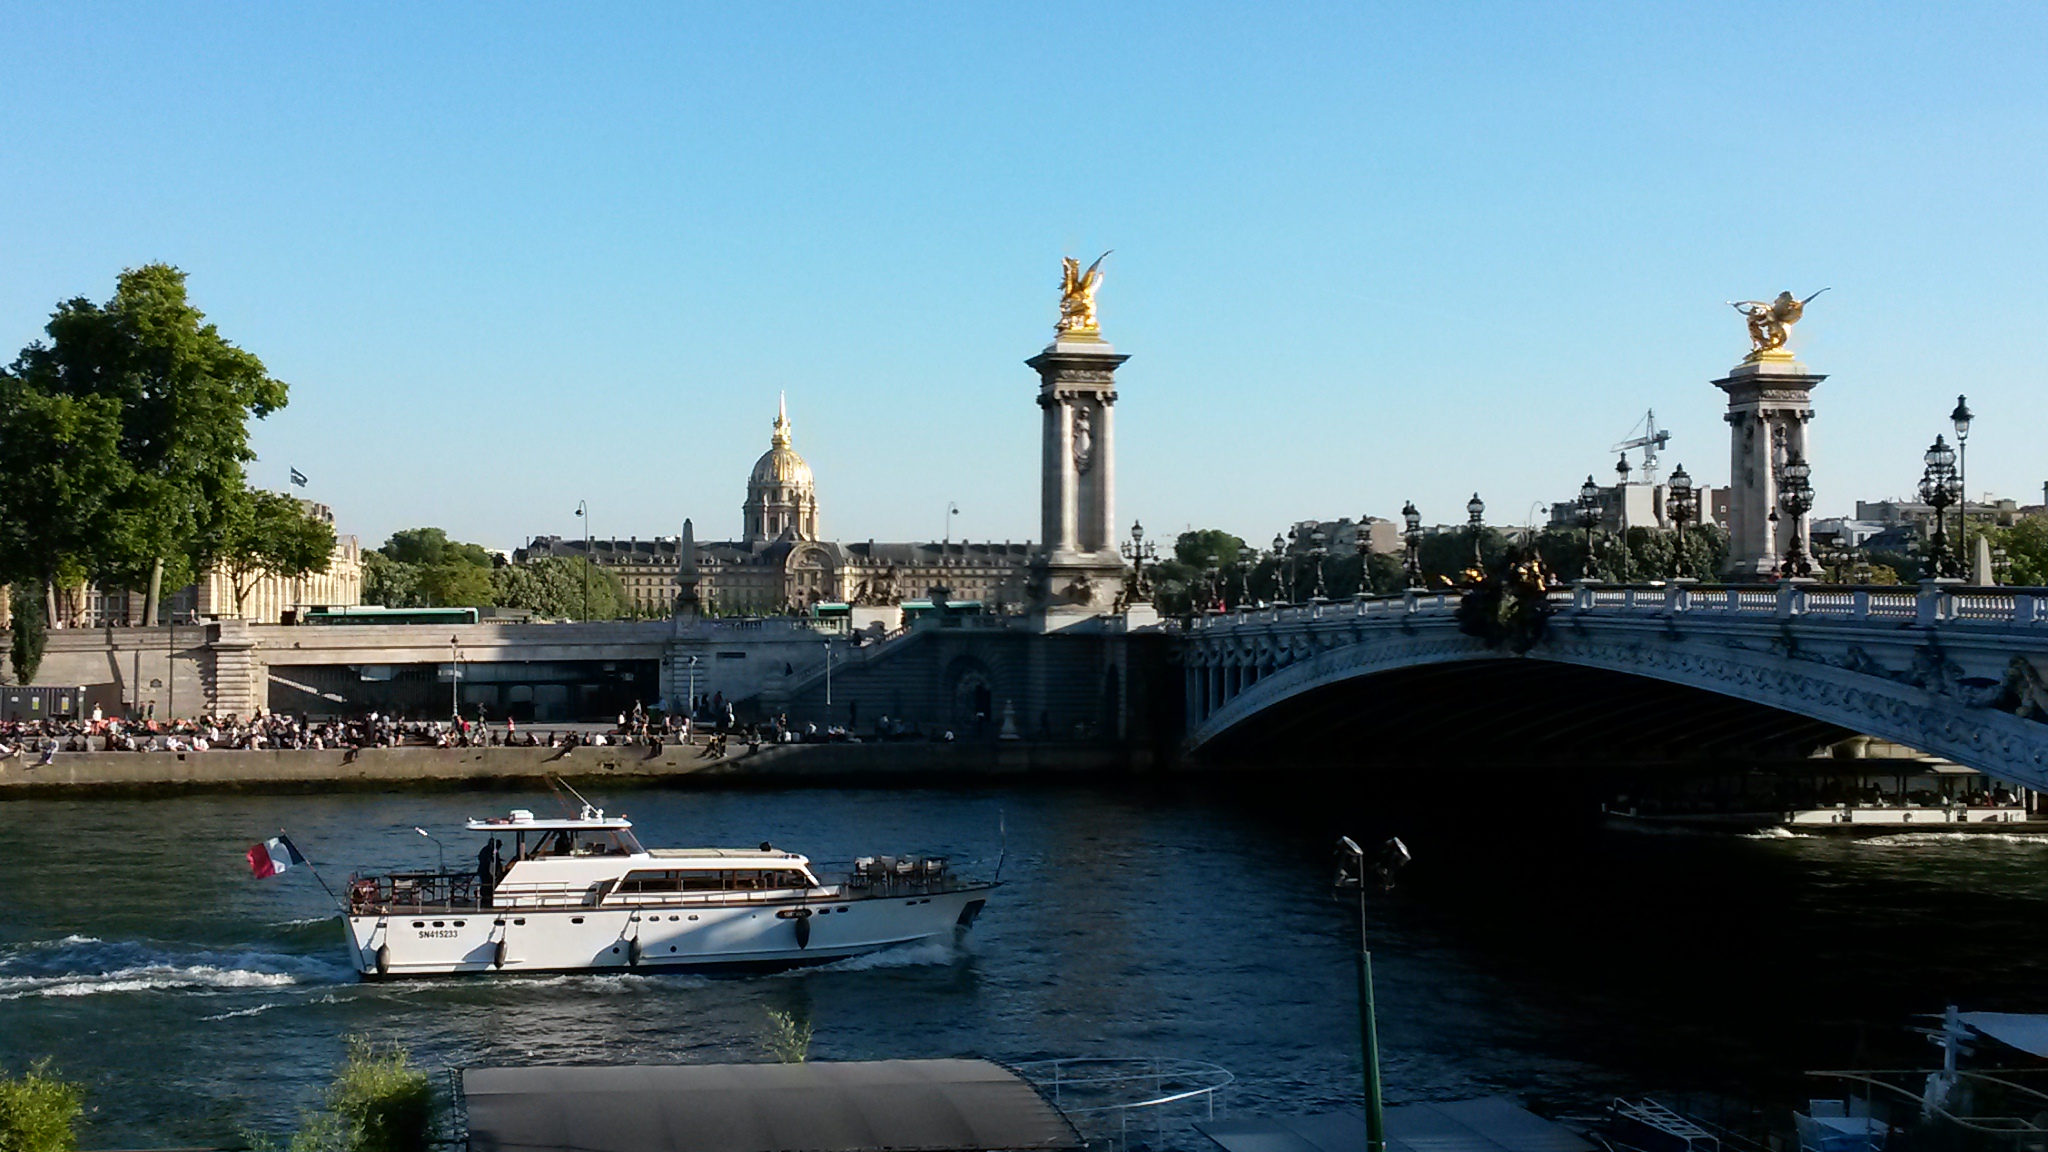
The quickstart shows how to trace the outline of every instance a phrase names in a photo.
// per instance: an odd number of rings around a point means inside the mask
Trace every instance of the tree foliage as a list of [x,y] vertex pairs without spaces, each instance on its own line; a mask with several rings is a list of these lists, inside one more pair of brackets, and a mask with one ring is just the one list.
[[50,583],[82,577],[113,586],[140,587],[160,561],[174,580],[210,566],[221,555],[235,504],[247,489],[242,467],[253,458],[246,423],[285,406],[289,390],[252,354],[228,342],[187,298],[184,272],[155,263],[121,273],[114,296],[102,306],[82,297],[61,303],[45,327],[46,337],[25,347],[0,382],[0,521],[10,528],[0,539],[0,578]]
[[364,602],[395,607],[486,607],[497,603],[492,574],[493,560],[489,552],[479,545],[451,540],[442,528],[423,527],[397,531],[377,550],[364,556]]
[[230,501],[221,536],[216,566],[230,579],[238,615],[254,582],[267,574],[288,580],[328,569],[336,537],[330,525],[308,513],[302,503],[289,495],[248,489]]
[[45,649],[47,638],[44,598],[36,584],[18,584],[11,588],[10,662],[16,683],[26,685],[33,682]]
[[2004,579],[2010,584],[2029,587],[2048,586],[2048,516],[2026,516],[2019,518],[2011,527],[1987,529],[1993,548],[2004,548],[2009,566]]
[[[528,609],[540,616],[556,618],[611,619],[630,614],[625,591],[617,577],[582,557],[548,556],[501,568],[491,574],[498,606]],[[584,601],[587,574],[588,606]]]

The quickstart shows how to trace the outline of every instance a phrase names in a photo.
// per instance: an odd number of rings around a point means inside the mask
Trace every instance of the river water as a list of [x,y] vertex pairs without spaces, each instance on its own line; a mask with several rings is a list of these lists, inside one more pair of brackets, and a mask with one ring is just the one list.
[[866,853],[936,853],[987,872],[1006,842],[1005,884],[967,939],[764,977],[609,976],[359,983],[344,961],[332,905],[307,870],[252,881],[242,855],[250,842],[286,828],[332,885],[358,870],[433,864],[435,846],[412,830],[424,824],[464,863],[477,846],[460,821],[520,806],[555,811],[551,795],[502,792],[13,801],[0,805],[0,1065],[13,1072],[42,1055],[89,1088],[88,1149],[232,1142],[241,1129],[287,1129],[317,1098],[351,1033],[401,1043],[434,1070],[476,1063],[762,1060],[771,1007],[812,1023],[814,1059],[976,1055],[1007,1061],[1086,1055],[1155,1055],[1211,1060],[1236,1074],[1231,1110],[1304,1110],[1356,1100],[1356,915],[1328,889],[1333,836],[1403,834],[1417,857],[1394,892],[1370,898],[1386,1087],[1395,1101],[1506,1092],[1556,1109],[1591,1105],[1616,1092],[1707,1089],[1797,1099],[1803,1069],[1924,1059],[1901,1026],[1952,1001],[1977,1010],[2048,1011],[2048,838],[1914,836],[1869,840],[1644,835],[1603,831],[1563,807],[1351,795],[1315,778],[1277,774],[1256,782],[910,790],[625,791],[602,797],[654,845],[777,843],[828,861]]

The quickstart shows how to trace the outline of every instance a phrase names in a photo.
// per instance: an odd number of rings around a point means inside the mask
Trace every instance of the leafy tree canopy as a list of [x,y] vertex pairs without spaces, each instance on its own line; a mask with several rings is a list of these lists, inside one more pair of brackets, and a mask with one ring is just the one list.
[[425,566],[431,566],[449,563],[460,563],[489,569],[493,563],[489,552],[479,545],[451,540],[443,529],[435,527],[421,527],[396,531],[379,550],[389,559],[403,563]]
[[[616,576],[581,557],[548,556],[501,568],[493,573],[496,601],[500,606],[529,609],[541,617],[611,619],[631,613],[623,587]],[[584,595],[586,570],[588,574],[589,604],[586,612]]]
[[264,417],[287,404],[288,386],[272,377],[257,357],[227,341],[187,298],[185,273],[169,265],[153,264],[121,273],[114,296],[102,306],[82,297],[61,303],[46,326],[47,339],[30,344],[7,371],[9,385],[0,396],[0,471],[14,475],[18,464],[37,465],[59,442],[77,450],[43,474],[76,501],[63,511],[0,502],[0,521],[31,519],[25,534],[42,537],[22,554],[0,557],[0,567],[30,568],[33,578],[53,579],[58,555],[69,555],[93,579],[137,588],[158,560],[184,574],[208,567],[220,556],[233,504],[246,487],[242,467],[255,456],[248,446],[248,417]]
[[229,503],[223,522],[217,563],[233,585],[238,611],[255,581],[268,573],[289,580],[328,569],[336,537],[330,525],[308,514],[304,506],[292,496],[247,488]]

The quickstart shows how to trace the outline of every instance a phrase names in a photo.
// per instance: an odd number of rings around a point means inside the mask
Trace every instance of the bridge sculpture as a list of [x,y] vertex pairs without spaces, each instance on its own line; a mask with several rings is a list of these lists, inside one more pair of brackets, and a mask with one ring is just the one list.
[[[1774,587],[1606,586],[1588,583],[1551,592],[1542,636],[1522,655],[1460,630],[1457,592],[1415,593],[1212,615],[1193,622],[1183,636],[1188,751],[1198,755],[1273,722],[1312,697],[1338,698],[1337,713],[1355,712],[1405,672],[1436,670],[1435,692],[1454,692],[1464,674],[1514,666],[1540,678],[1600,673],[1655,687],[1662,712],[1683,712],[1671,702],[1746,702],[1728,722],[1755,727],[1769,716],[1789,722],[1784,733],[1879,736],[2019,784],[2048,791],[2048,589],[1975,588],[1930,584],[1913,589],[1782,584]],[[1623,721],[1624,704],[1616,700],[1606,718],[1593,710],[1573,719],[1592,746],[1605,719]],[[1484,723],[1487,707],[1467,710],[1467,723]],[[1484,678],[1465,678],[1467,689],[1485,693]],[[1324,708],[1327,732],[1340,725]]]

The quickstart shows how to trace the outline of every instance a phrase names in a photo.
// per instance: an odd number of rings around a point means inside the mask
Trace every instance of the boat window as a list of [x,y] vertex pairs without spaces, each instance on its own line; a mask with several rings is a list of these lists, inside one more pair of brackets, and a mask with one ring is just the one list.
[[718,891],[724,888],[723,874],[717,871],[693,870],[681,873],[681,890],[688,892]]
[[757,870],[736,870],[727,873],[729,890],[756,890],[762,887],[762,873]]
[[678,874],[671,871],[644,871],[630,873],[624,878],[619,887],[620,891],[625,893],[648,892],[672,892],[678,890]]

